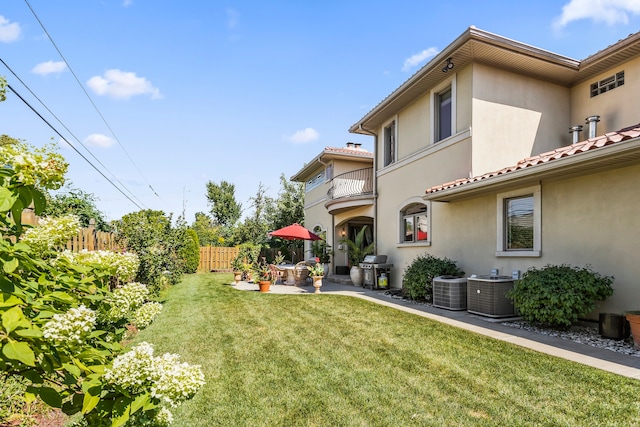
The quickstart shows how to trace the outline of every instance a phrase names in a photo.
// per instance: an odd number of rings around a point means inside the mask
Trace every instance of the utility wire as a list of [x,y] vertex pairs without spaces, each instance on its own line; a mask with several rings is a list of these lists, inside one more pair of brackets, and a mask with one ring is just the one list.
[[115,188],[130,201],[139,209],[142,210],[142,207],[139,205],[118,187],[101,171],[58,131],[54,126],[50,123],[27,101],[14,89],[11,85],[7,84],[7,87],[41,119],[44,122],[70,146],[79,155],[86,161]]
[[29,2],[29,0],[25,0],[25,2],[56,50],[69,69],[78,84],[104,123],[107,127],[118,144],[139,173],[145,181],[153,193],[160,199],[162,199],[150,184],[137,165],[126,150],[105,118],[94,102],[82,83],[80,81],[68,62],[41,21]]
[[144,205],[115,175],[80,141],[77,137],[44,103],[30,88],[13,70],[12,68],[8,66],[4,60],[0,57],[0,61],[14,76],[40,103],[58,122],[102,167],[111,174],[111,176],[133,197],[137,199],[140,204]]

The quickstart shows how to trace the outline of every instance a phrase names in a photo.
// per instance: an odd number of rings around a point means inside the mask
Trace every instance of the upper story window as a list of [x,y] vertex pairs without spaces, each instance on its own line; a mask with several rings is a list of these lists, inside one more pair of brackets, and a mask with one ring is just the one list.
[[402,219],[401,228],[402,230],[401,243],[422,242],[428,242],[430,237],[429,234],[429,217],[428,206],[423,204],[416,203],[406,207],[401,213]]
[[395,162],[396,148],[396,123],[394,119],[388,126],[384,127],[383,139],[384,149],[384,166],[387,166]]
[[449,79],[443,82],[439,85],[433,88],[431,92],[431,115],[430,120],[432,132],[431,139],[432,143],[436,143],[452,136],[456,131],[456,75]]
[[497,256],[540,256],[541,242],[541,215],[540,186],[536,186],[498,195],[498,221]]
[[443,91],[437,94],[436,100],[437,128],[436,133],[437,137],[437,141],[450,137],[452,134],[452,95],[451,86]]
[[590,89],[590,96],[594,97],[608,91],[618,87],[624,85],[624,71],[621,71],[610,77],[603,79],[598,82],[591,84]]
[[322,184],[325,180],[325,170],[323,170],[315,174],[313,177],[306,181],[305,191],[308,192]]

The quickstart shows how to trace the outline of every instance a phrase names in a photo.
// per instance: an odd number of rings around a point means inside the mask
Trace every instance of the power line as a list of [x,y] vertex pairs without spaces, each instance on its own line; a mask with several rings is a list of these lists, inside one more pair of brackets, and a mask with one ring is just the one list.
[[94,102],[82,83],[80,81],[68,62],[49,33],[30,4],[29,0],[25,0],[25,2],[58,53],[69,69],[74,78],[104,123],[118,144],[151,190],[161,201],[162,199],[148,181],[137,165],[126,150],[105,118]]
[[13,70],[1,57],[0,61],[29,92],[36,98],[40,103],[58,122],[102,167],[111,174],[112,177],[133,197],[141,204],[144,205],[137,196],[134,195],[105,165],[88,149],[68,127],[64,124],[30,88]]
[[138,209],[142,210],[142,207],[139,205],[118,187],[101,171],[58,131],[52,124],[48,121],[27,101],[14,89],[11,85],[7,84],[7,87],[24,103],[45,123],[61,138],[79,155],[97,171],[101,175],[115,188],[124,196],[135,205]]

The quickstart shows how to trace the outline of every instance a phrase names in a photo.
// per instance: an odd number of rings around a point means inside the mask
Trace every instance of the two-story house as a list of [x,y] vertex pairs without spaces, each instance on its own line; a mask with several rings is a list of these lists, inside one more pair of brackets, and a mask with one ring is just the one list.
[[[305,226],[324,238],[333,253],[330,274],[348,274],[348,262],[346,248],[340,244],[340,240],[348,236],[353,237],[365,224],[371,232],[368,239],[372,241],[374,211],[373,166],[373,153],[362,148],[360,143],[350,143],[343,147],[327,147],[294,175],[290,180],[305,183]],[[312,258],[311,245],[307,242],[305,248],[305,259]]]
[[[615,276],[615,294],[596,310],[618,312],[640,308],[638,256],[640,230],[640,96],[640,33],[635,34],[581,61],[567,57],[471,27],[351,127],[349,132],[374,136],[372,207],[367,205],[365,218],[373,222],[377,253],[387,254],[394,266],[391,283],[399,288],[403,271],[417,255],[426,253],[453,259],[468,274],[488,274],[493,268],[506,275],[549,264],[590,265],[596,272]],[[340,211],[331,211],[328,206],[325,213],[334,217],[330,224],[339,224]]]

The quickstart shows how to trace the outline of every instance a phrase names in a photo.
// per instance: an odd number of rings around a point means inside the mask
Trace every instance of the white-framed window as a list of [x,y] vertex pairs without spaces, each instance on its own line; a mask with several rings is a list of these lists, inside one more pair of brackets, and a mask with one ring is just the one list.
[[428,243],[430,240],[430,213],[429,204],[417,203],[413,203],[406,206],[401,212],[401,223],[400,228],[401,230],[400,243]]
[[384,143],[383,151],[384,157],[383,155],[384,166],[387,166],[395,162],[396,158],[396,121],[394,120],[384,127],[383,136],[383,145]]
[[456,133],[456,79],[455,76],[432,89],[431,95],[432,115],[431,113],[432,142],[436,143],[450,137]]
[[308,192],[325,182],[325,170],[323,169],[315,174],[315,175],[306,181],[305,190],[307,192]]
[[511,257],[539,257],[541,253],[541,195],[540,186],[534,186],[504,193],[497,195],[497,249],[496,256]]

